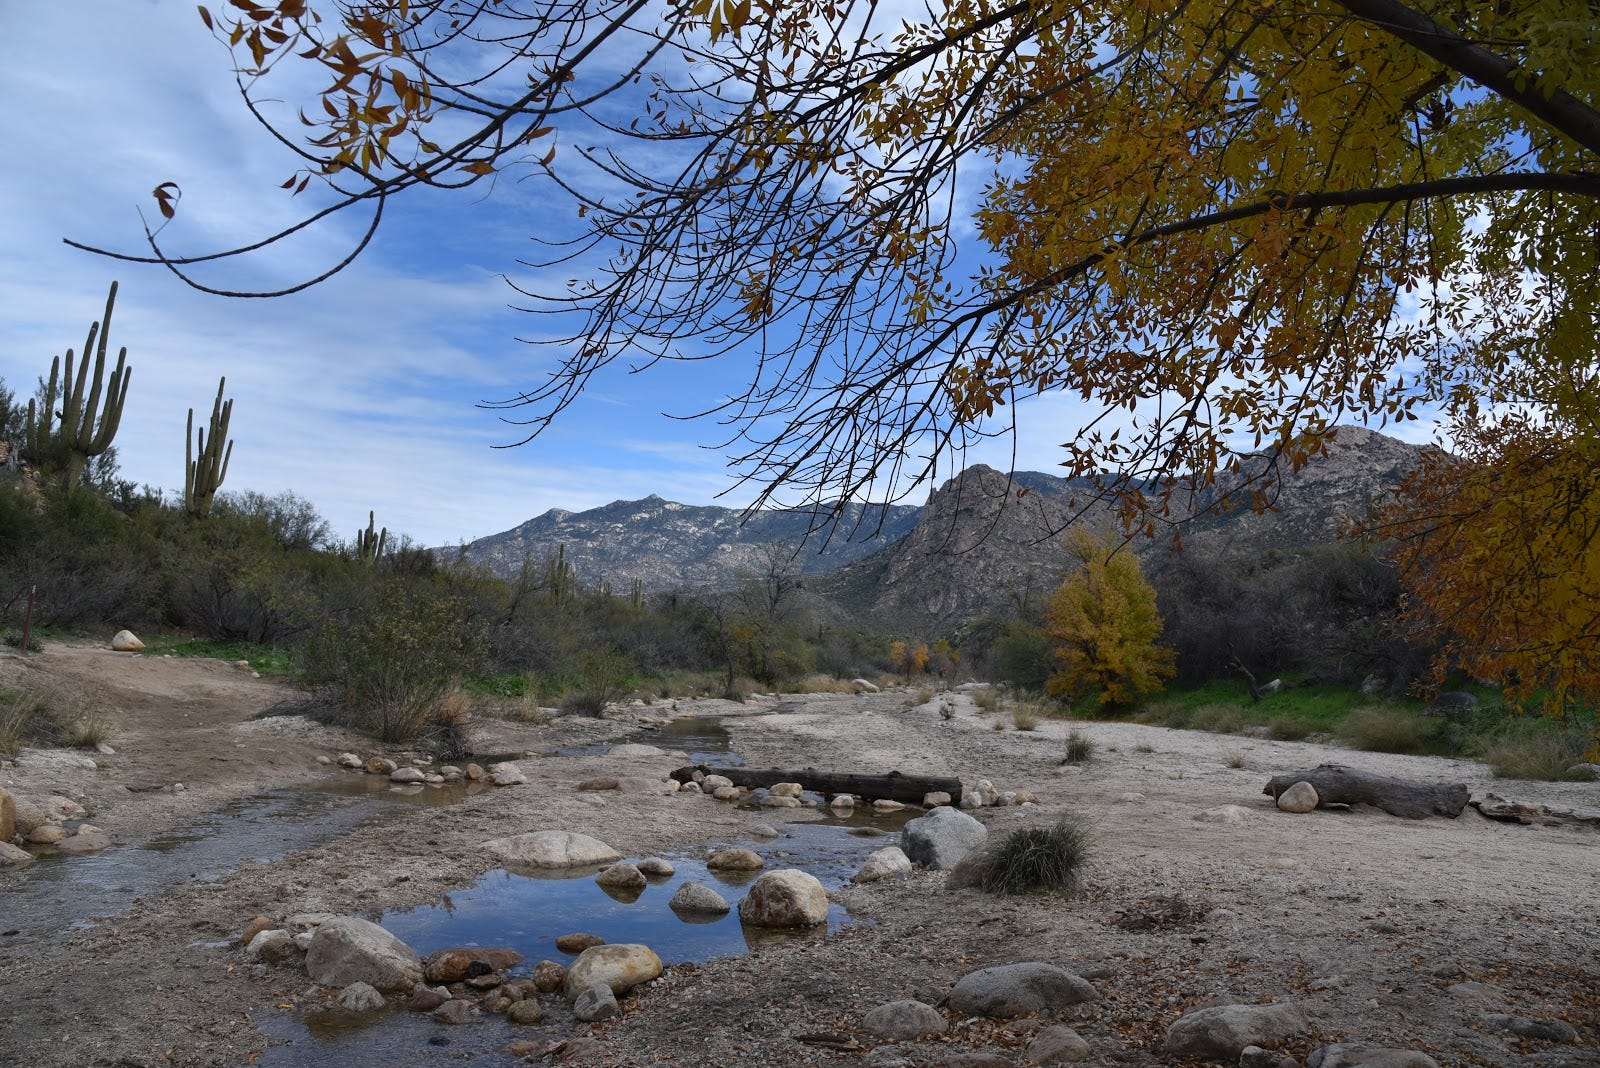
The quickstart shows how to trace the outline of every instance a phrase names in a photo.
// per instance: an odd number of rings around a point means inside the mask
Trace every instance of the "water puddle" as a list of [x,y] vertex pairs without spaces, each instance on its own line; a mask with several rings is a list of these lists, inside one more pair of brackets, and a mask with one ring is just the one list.
[[[737,903],[759,873],[710,872],[698,851],[691,856],[664,854],[675,868],[673,876],[655,879],[635,898],[614,897],[595,883],[592,869],[563,876],[527,876],[496,869],[464,890],[447,895],[434,905],[384,914],[380,923],[423,955],[448,946],[475,945],[514,948],[526,958],[510,974],[525,975],[543,958],[569,965],[574,958],[554,947],[557,936],[582,931],[611,942],[648,944],[667,965],[749,953],[776,942],[817,941],[853,921],[839,905],[830,906],[828,925],[800,932],[749,928],[738,922]],[[515,1028],[487,1013],[476,1024],[452,1027],[400,1009],[355,1019],[337,1011],[275,1018],[262,1030],[289,1042],[266,1053],[258,1066],[387,1065],[426,1046],[429,1059],[490,1065],[519,1063],[500,1049],[515,1039],[557,1040],[565,1030],[559,1009],[549,1024],[535,1029]],[[867,813],[782,825],[779,838],[735,842],[764,856],[767,869],[794,867],[811,872],[829,891],[842,887],[870,853],[898,840],[894,835],[916,811],[881,815]],[[717,891],[735,909],[726,916],[681,918],[667,906],[679,886],[695,880]]]
[[271,862],[294,850],[308,848],[348,832],[400,804],[446,805],[485,787],[480,783],[396,789],[385,777],[348,772],[302,787],[281,789],[235,800],[189,825],[137,843],[114,846],[99,853],[73,857],[46,851],[4,895],[0,944],[10,947],[121,914],[147,895],[164,893],[184,885],[201,885],[215,881],[248,860]]
[[646,727],[614,741],[570,746],[548,751],[547,756],[579,757],[603,755],[616,746],[629,743],[652,745],[664,750],[687,752],[690,764],[709,764],[721,766],[743,766],[743,758],[731,750],[731,734],[721,716],[691,716],[673,720],[659,727]]

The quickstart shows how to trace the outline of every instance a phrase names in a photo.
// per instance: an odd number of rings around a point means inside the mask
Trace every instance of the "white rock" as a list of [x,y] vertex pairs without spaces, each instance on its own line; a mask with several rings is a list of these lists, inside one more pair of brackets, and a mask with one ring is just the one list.
[[507,786],[525,784],[528,780],[518,764],[508,761],[490,765],[488,770],[491,781],[497,786]]
[[391,772],[388,777],[391,782],[399,784],[407,784],[420,783],[426,780],[426,774],[416,767],[403,767]]
[[872,853],[851,880],[856,883],[867,883],[907,875],[912,872],[912,864],[904,852],[898,847],[890,846]]
[[1315,810],[1319,802],[1319,797],[1313,785],[1307,782],[1302,781],[1295,783],[1278,795],[1275,802],[1279,809],[1288,813],[1301,814]]
[[567,969],[563,990],[568,1000],[573,1001],[584,991],[596,985],[603,985],[616,995],[624,994],[635,987],[659,977],[664,969],[658,955],[646,945],[619,943],[593,946],[584,950]]
[[701,781],[702,788],[707,791],[713,792],[721,788],[733,786],[732,780],[724,776],[715,774],[707,774]]
[[774,784],[768,788],[769,794],[774,797],[793,798],[799,799],[804,791],[802,784],[795,782],[781,782]]
[[757,879],[739,905],[740,922],[753,926],[782,928],[816,926],[827,922],[828,901],[821,883],[813,876],[796,868],[765,872]]
[[144,643],[130,631],[125,629],[116,633],[111,642],[111,647],[114,651],[131,652],[141,652],[145,647]]
[[506,865],[530,868],[567,868],[610,863],[620,859],[620,854],[604,843],[587,835],[571,831],[546,830],[497,839],[483,843],[481,848]]
[[876,693],[880,692],[880,687],[868,680],[859,678],[852,680],[852,685],[858,693]]
[[364,767],[364,762],[359,755],[349,752],[345,752],[338,755],[335,762],[342,767],[352,769],[358,769]]
[[1197,821],[1219,823],[1230,826],[1237,826],[1247,824],[1251,818],[1248,810],[1240,806],[1234,805],[1223,805],[1204,810],[1195,814],[1193,818]]

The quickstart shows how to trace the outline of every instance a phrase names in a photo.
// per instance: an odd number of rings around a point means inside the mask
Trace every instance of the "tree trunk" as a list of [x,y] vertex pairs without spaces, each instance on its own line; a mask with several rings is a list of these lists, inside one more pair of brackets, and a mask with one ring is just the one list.
[[1438,815],[1456,818],[1464,808],[1470,795],[1466,784],[1437,784],[1388,777],[1362,772],[1342,765],[1326,764],[1311,770],[1299,771],[1273,776],[1262,792],[1275,798],[1297,782],[1308,782],[1317,792],[1320,806],[1328,804],[1371,804],[1393,815],[1414,819]]
[[908,776],[896,771],[878,775],[830,773],[810,769],[796,770],[775,769],[721,768],[700,765],[682,767],[672,772],[671,777],[680,782],[690,781],[697,770],[705,775],[722,775],[736,785],[750,788],[768,787],[781,782],[797,782],[809,790],[829,796],[847,793],[871,800],[884,799],[919,805],[928,792],[944,792],[950,795],[952,804],[959,804],[962,794],[962,787],[959,779],[927,776]]
[[1511,801],[1489,792],[1480,800],[1475,800],[1470,803],[1485,817],[1501,821],[1545,825],[1586,825],[1600,827],[1600,811],[1587,811],[1571,809],[1561,809],[1535,803]]

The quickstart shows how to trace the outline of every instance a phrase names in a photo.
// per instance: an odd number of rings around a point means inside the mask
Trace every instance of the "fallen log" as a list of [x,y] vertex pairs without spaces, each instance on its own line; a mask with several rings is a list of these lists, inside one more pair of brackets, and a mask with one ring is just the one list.
[[1515,822],[1525,825],[1584,825],[1600,827],[1600,811],[1555,808],[1547,805],[1509,800],[1488,792],[1482,799],[1474,799],[1469,803],[1487,818],[1507,822]]
[[1299,771],[1273,776],[1262,792],[1275,798],[1298,782],[1307,782],[1316,790],[1320,807],[1332,804],[1371,804],[1393,815],[1414,819],[1437,815],[1456,818],[1466,806],[1470,791],[1465,784],[1436,784],[1377,775],[1359,771],[1343,765],[1326,764],[1310,770]]
[[927,793],[941,791],[950,795],[951,804],[959,804],[963,792],[960,780],[953,778],[905,775],[898,771],[875,775],[830,773],[808,768],[801,770],[776,769],[724,768],[696,765],[675,769],[670,776],[681,783],[692,780],[697,771],[704,775],[721,775],[736,785],[749,788],[768,787],[780,782],[798,782],[806,789],[829,797],[840,794],[851,794],[870,800],[885,799],[910,804],[920,804]]

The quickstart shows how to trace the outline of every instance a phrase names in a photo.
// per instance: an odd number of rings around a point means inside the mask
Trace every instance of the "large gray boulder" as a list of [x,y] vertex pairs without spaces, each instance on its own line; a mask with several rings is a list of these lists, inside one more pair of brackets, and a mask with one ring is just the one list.
[[981,822],[955,808],[942,806],[906,824],[902,834],[901,848],[912,863],[936,870],[950,870],[970,853],[982,845],[987,835],[987,830]]
[[1214,1059],[1236,1062],[1244,1048],[1252,1045],[1270,1049],[1279,1048],[1305,1031],[1308,1026],[1304,1011],[1289,1002],[1263,1005],[1225,1005],[1204,1007],[1182,1016],[1169,1027],[1166,1038],[1167,1051],[1176,1056]]
[[757,879],[739,905],[739,916],[742,923],[757,927],[786,928],[816,926],[827,922],[828,904],[825,890],[815,877],[799,869],[784,869],[765,873]]
[[365,982],[379,991],[406,990],[423,979],[422,963],[417,954],[401,940],[377,924],[355,917],[335,917],[324,922],[313,935],[306,957],[306,970],[312,980],[322,985],[344,987],[357,982]]
[[584,950],[567,970],[563,985],[564,995],[570,1002],[576,1000],[583,992],[596,985],[603,985],[616,995],[624,994],[636,986],[659,977],[664,969],[657,953],[645,945],[620,943],[594,946]]
[[725,915],[731,911],[731,906],[714,890],[699,882],[687,881],[681,885],[669,902],[669,907],[680,916],[703,917],[713,917]]
[[1046,1010],[1058,1010],[1098,999],[1098,993],[1089,981],[1058,967],[1040,962],[1025,962],[982,969],[961,977],[947,999],[952,1010],[964,1015],[1008,1019]]
[[603,842],[582,833],[557,830],[545,830],[491,840],[479,847],[508,867],[536,869],[559,869],[611,863],[621,859],[621,855]]

